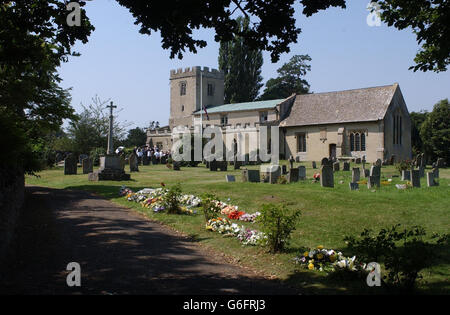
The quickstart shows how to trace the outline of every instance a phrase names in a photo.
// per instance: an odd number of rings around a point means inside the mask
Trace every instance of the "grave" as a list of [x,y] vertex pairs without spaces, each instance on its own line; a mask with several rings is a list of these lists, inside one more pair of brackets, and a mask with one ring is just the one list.
[[243,169],[242,172],[242,181],[245,182],[260,182],[260,171],[258,170],[253,170]]
[[299,178],[299,169],[297,168],[292,168],[289,170],[288,177],[288,181],[289,183],[298,182]]
[[90,158],[86,158],[82,160],[82,164],[83,174],[88,174],[92,172],[93,172],[93,160]]
[[339,162],[334,162],[333,165],[333,170],[335,171],[339,171],[340,170],[340,166]]
[[306,167],[304,166],[299,166],[298,169],[298,176],[299,180],[306,180]]
[[360,168],[352,168],[352,183],[356,183],[360,181]]
[[361,158],[356,158],[355,163],[357,164],[361,164]]
[[314,161],[312,161],[312,168],[315,169],[317,168],[316,162]]
[[352,182],[348,184],[350,185],[349,186],[350,190],[359,190],[359,184],[356,182]]
[[268,169],[269,181],[272,185],[273,184],[277,183],[278,180],[281,175],[281,171],[279,165],[271,165]]
[[375,166],[381,167],[382,165],[382,160],[381,159],[377,159],[375,163]]
[[427,186],[430,187],[434,186],[438,186],[438,184],[435,180],[435,178],[433,172],[427,172]]
[[64,161],[64,175],[76,175],[77,173],[77,160],[74,154],[72,154],[72,153],[68,155]]
[[286,165],[282,165],[282,175],[286,175],[287,173],[287,169]]
[[411,183],[413,187],[421,188],[420,187],[420,174],[419,170],[411,170],[410,173]]
[[180,170],[181,163],[178,161],[173,161],[173,170],[178,171]]
[[378,176],[369,176],[368,178],[367,185],[368,189],[373,189],[371,188],[377,187],[379,188],[381,183],[380,182],[380,177]]
[[419,174],[420,178],[426,177],[425,176],[425,168],[423,166],[419,166],[418,171],[419,169]]
[[434,177],[435,178],[439,178],[439,169],[440,168],[436,167],[432,169]]
[[138,158],[135,152],[132,152],[129,157],[129,162],[130,172],[139,172],[138,162]]
[[402,170],[402,176],[401,180],[406,181],[410,181],[411,179],[410,175],[410,171],[408,170]]
[[350,163],[348,162],[344,162],[343,165],[343,171],[350,171]]
[[226,181],[229,182],[235,182],[235,176],[233,175],[226,175]]
[[291,154],[289,161],[290,165],[290,169],[292,169],[294,164],[295,159],[294,158]]
[[370,175],[370,170],[366,169],[363,169],[364,173],[364,178],[368,178]]
[[446,165],[444,158],[438,158],[436,162],[436,166],[439,168],[443,168],[447,166]]
[[322,187],[334,187],[334,176],[332,167],[331,167],[328,165],[323,165],[320,170],[320,182]]

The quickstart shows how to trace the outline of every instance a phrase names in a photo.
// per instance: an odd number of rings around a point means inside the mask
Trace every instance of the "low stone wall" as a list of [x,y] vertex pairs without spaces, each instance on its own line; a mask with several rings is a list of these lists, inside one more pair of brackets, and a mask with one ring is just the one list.
[[24,203],[24,196],[25,186],[24,175],[22,171],[18,169],[9,169],[0,167],[0,264],[2,261],[2,257],[4,257],[6,252],[13,237],[15,228],[20,214],[20,211]]

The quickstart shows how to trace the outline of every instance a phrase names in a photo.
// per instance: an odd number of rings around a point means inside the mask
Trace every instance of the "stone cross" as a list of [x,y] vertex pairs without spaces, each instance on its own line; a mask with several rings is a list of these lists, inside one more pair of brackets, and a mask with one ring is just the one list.
[[112,100],[109,106],[106,107],[109,108],[110,108],[109,127],[108,141],[107,154],[110,155],[114,154],[113,143],[113,109],[118,107],[114,105],[113,104]]

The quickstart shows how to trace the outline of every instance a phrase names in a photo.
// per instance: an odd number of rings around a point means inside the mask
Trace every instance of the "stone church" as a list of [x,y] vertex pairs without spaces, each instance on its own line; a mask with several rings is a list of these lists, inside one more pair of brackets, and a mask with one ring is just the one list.
[[[224,104],[224,74],[215,69],[196,67],[170,71],[170,116],[168,125],[154,130],[147,130],[147,145],[157,146],[164,150],[170,150],[173,144],[171,133],[174,127],[182,125],[192,129],[195,119],[202,117],[203,128],[212,125],[220,126],[224,129],[228,127],[252,127],[257,130],[261,126],[279,126],[280,159],[285,159],[291,156],[303,161],[319,161],[324,157],[334,157],[341,160],[365,157],[368,162],[373,162],[379,159],[383,160],[394,157],[394,160],[411,159],[412,155],[411,144],[411,122],[407,107],[398,84],[341,91],[300,95],[293,95],[285,99],[231,104]],[[201,103],[206,107],[206,113],[202,108]]]

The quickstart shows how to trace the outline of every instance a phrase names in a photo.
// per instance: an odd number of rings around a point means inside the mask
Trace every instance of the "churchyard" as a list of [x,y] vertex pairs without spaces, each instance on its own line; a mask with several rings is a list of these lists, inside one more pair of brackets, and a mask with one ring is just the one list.
[[[320,161],[314,170],[310,162],[295,163],[293,167],[306,166],[306,179],[291,183],[281,184],[242,182],[242,170],[234,170],[232,166],[225,171],[211,171],[201,164],[197,167],[182,167],[178,172],[163,165],[139,166],[139,172],[132,172],[130,181],[89,181],[80,167],[76,175],[65,175],[62,166],[38,173],[39,177],[27,176],[26,184],[56,188],[86,190],[102,196],[114,202],[139,212],[151,220],[156,220],[189,236],[201,245],[211,249],[215,255],[225,255],[230,262],[257,269],[268,277],[279,278],[294,286],[302,288],[305,293],[386,293],[382,288],[368,287],[365,280],[342,277],[331,277],[324,272],[302,268],[292,260],[307,250],[319,246],[341,251],[348,256],[353,256],[344,240],[345,236],[358,236],[365,228],[377,231],[400,223],[403,227],[422,226],[430,236],[433,232],[444,234],[450,231],[450,218],[448,214],[450,202],[450,169],[440,169],[439,186],[427,187],[427,176],[420,178],[421,188],[399,189],[395,186],[405,184],[395,166],[382,166],[381,171],[380,187],[368,188],[361,163],[346,165],[350,171],[344,171],[341,163],[340,170],[334,172],[334,187],[322,187],[319,181],[313,179],[314,175],[320,172]],[[238,240],[205,230],[205,221],[201,208],[193,208],[194,215],[173,215],[162,212],[157,213],[119,195],[120,187],[125,186],[135,192],[144,188],[170,187],[179,182],[183,193],[201,197],[204,193],[213,193],[222,201],[239,207],[240,212],[254,213],[260,210],[264,203],[285,203],[289,208],[301,210],[301,215],[287,248],[283,253],[269,254],[265,248],[256,246],[243,246]],[[439,248],[440,260],[423,270],[418,289],[420,293],[442,293],[450,291],[450,251],[446,248]],[[351,190],[349,184],[352,180],[352,170],[355,166],[361,169],[359,190]],[[258,228],[258,223],[239,222],[252,228]],[[226,175],[234,175],[236,180],[227,182]],[[250,170],[257,170],[260,166],[245,166]],[[289,161],[280,162],[289,170]]]

